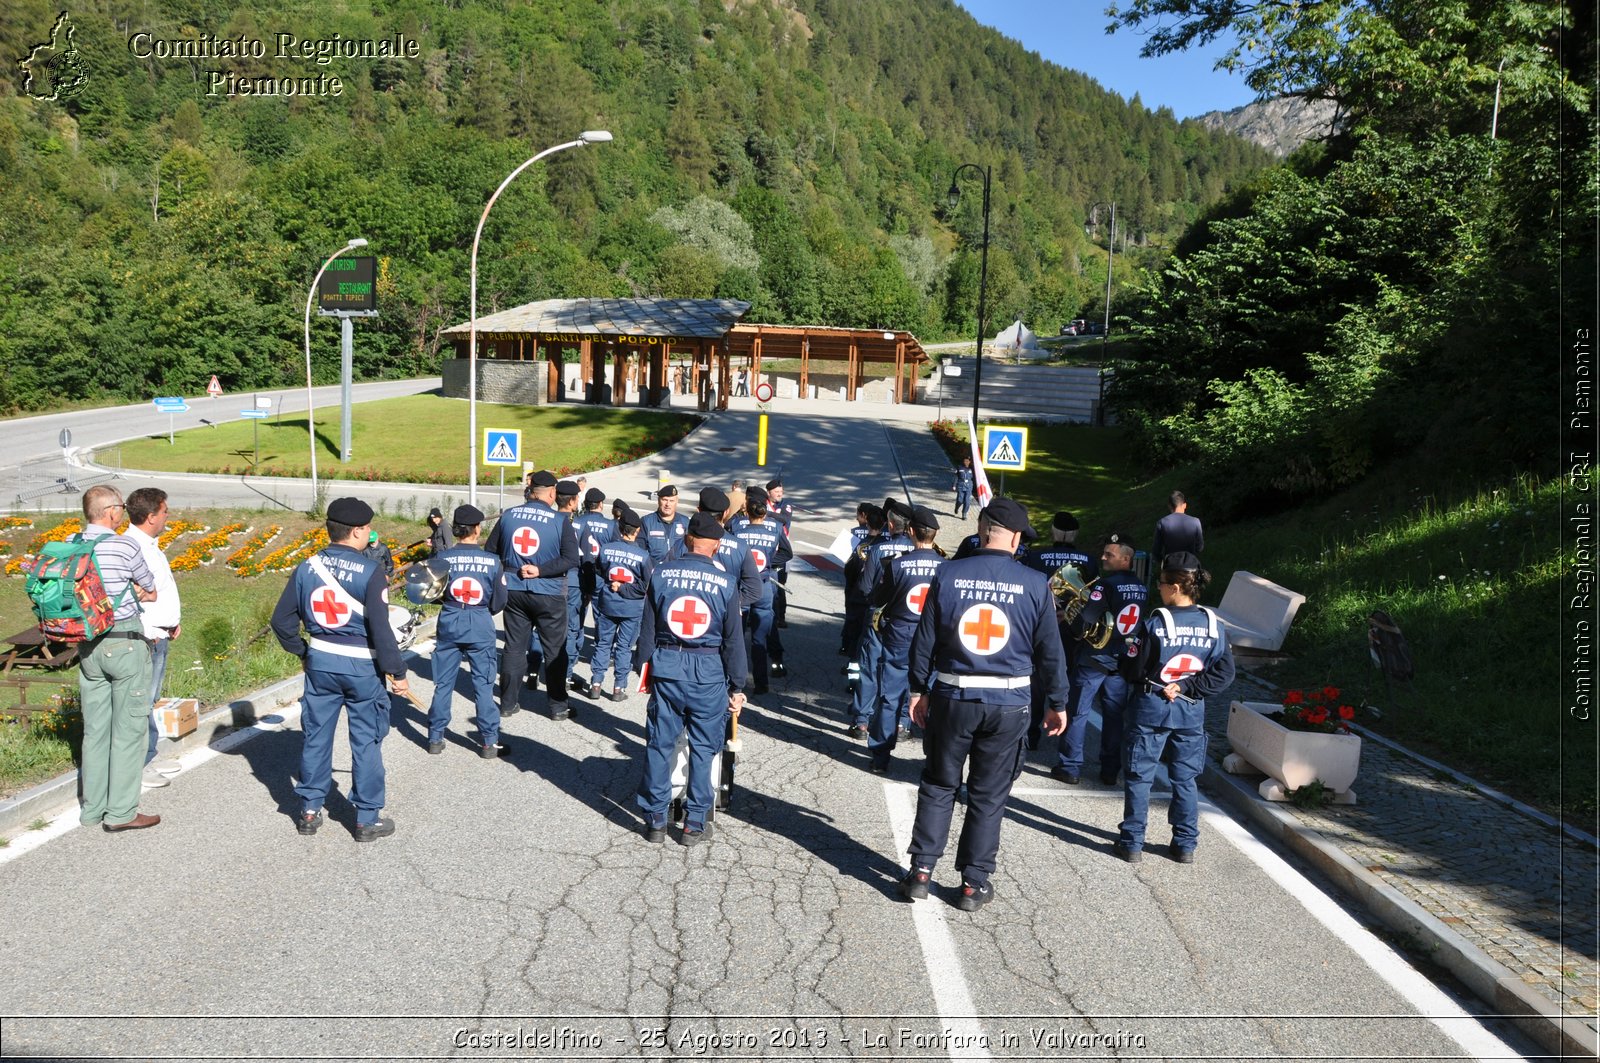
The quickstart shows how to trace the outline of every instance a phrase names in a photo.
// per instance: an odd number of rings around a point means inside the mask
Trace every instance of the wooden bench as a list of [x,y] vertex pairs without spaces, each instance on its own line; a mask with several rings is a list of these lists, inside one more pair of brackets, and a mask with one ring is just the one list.
[[0,687],[9,687],[20,691],[20,700],[17,705],[9,707],[0,707],[0,719],[8,719],[16,723],[25,725],[31,722],[31,714],[46,711],[54,706],[46,704],[30,704],[27,700],[29,686],[33,684],[43,684],[54,689],[64,686],[59,677],[40,675],[28,675],[0,679]]
[[1234,573],[1216,611],[1227,630],[1231,646],[1271,651],[1280,649],[1298,610],[1305,601],[1305,596],[1240,569]]
[[75,662],[78,656],[79,645],[48,641],[37,627],[30,627],[5,639],[0,649],[0,675],[10,675],[15,668],[55,669]]

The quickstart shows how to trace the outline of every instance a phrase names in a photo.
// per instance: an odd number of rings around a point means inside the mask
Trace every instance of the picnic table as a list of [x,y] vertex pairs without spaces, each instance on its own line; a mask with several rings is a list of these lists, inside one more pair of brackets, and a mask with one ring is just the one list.
[[6,638],[0,646],[0,675],[9,676],[14,669],[51,669],[62,667],[75,661],[78,655],[78,645],[47,640],[37,627],[31,627]]

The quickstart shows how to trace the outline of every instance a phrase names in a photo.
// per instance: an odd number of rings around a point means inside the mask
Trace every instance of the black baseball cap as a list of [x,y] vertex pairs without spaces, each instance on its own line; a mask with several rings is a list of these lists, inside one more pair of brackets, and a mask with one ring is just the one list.
[[993,524],[1007,530],[1019,532],[1026,539],[1037,538],[1037,533],[1030,523],[1026,510],[1021,504],[1010,498],[996,498],[979,515],[985,517]]
[[1162,561],[1162,571],[1194,572],[1201,569],[1200,559],[1191,552],[1179,551],[1167,555]]

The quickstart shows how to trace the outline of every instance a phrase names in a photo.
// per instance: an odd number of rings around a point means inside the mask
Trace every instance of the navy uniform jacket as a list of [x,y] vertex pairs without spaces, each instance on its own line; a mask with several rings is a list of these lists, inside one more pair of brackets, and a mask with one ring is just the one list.
[[1163,559],[1171,553],[1182,551],[1200,555],[1204,546],[1203,528],[1199,519],[1186,513],[1172,512],[1159,520],[1156,526],[1153,540],[1151,557],[1153,565],[1159,567]]
[[[1139,643],[1139,632],[1146,615],[1148,592],[1147,586],[1129,571],[1115,571],[1102,576],[1090,590],[1090,599],[1068,633],[1064,633],[1075,667],[1083,663],[1091,663],[1106,673],[1117,671],[1122,658],[1136,655]],[[1113,624],[1111,639],[1103,649],[1093,649],[1079,637],[1084,630],[1108,614]]]
[[639,540],[647,548],[653,563],[658,564],[669,559],[680,546],[687,529],[688,519],[683,513],[676,513],[669,523],[657,511],[653,510],[641,518],[641,531]]
[[793,507],[787,501],[775,504],[769,500],[767,504],[767,511],[770,518],[781,524],[786,534],[791,531]]
[[875,531],[869,527],[859,527],[852,529],[851,552],[844,565],[845,599],[847,603],[864,603],[865,599],[861,595],[860,586],[866,555],[871,546],[885,537],[882,529]]
[[769,517],[759,523],[743,521],[733,535],[746,545],[762,581],[769,582],[775,578],[775,572],[793,556],[787,533],[779,523]]
[[450,566],[437,629],[439,638],[455,642],[494,645],[496,631],[492,617],[502,611],[508,597],[503,565],[498,557],[474,544],[459,544],[439,555]]
[[[387,580],[381,563],[346,545],[332,545],[295,567],[272,614],[271,626],[283,650],[302,658],[307,669],[340,674],[406,676],[406,666],[388,618]],[[300,636],[303,623],[307,637]]]
[[[1144,622],[1136,656],[1125,659],[1127,676],[1135,686],[1127,711],[1132,721],[1140,725],[1185,730],[1200,730],[1204,725],[1205,698],[1222,692],[1234,681],[1235,669],[1226,631],[1212,610],[1201,606],[1153,608]],[[1183,697],[1168,703],[1158,689],[1176,681]]]
[[[636,541],[617,540],[602,545],[596,564],[599,610],[607,616],[618,619],[642,616],[645,596],[653,567],[648,551]],[[616,592],[611,589],[612,581],[620,584]]]
[[763,577],[748,543],[734,534],[725,534],[718,542],[717,559],[727,571],[736,573],[738,584],[741,608],[746,608],[761,601],[763,594]]
[[599,555],[600,548],[618,537],[615,522],[608,518],[598,511],[590,511],[578,515],[574,521],[574,531],[578,544],[583,567],[593,567]]
[[[974,533],[964,538],[951,560],[961,560],[972,556],[983,548],[978,534]],[[1020,541],[1014,559],[1020,562],[1025,560],[1028,550],[1027,544]]]
[[955,471],[954,489],[970,494],[975,488],[975,475],[972,469],[963,466]]
[[1055,603],[1045,576],[1018,564],[1001,550],[983,550],[969,558],[949,561],[936,570],[912,642],[909,659],[909,682],[913,693],[937,692],[949,697],[1005,706],[1029,705],[1030,685],[962,690],[937,676],[1032,677],[1032,684],[1042,684],[1046,708],[1062,710],[1068,691],[1064,654],[1055,617]]
[[884,565],[890,560],[914,549],[915,543],[908,534],[901,533],[891,536],[886,535],[868,546],[857,581],[856,592],[859,600],[870,601],[873,586],[881,577]]
[[[567,572],[580,564],[579,552],[568,515],[536,499],[503,511],[484,548],[500,557],[505,568],[508,590],[529,592],[538,595],[561,595],[565,593]],[[538,577],[525,579],[518,574],[522,564],[538,565],[540,572]]]
[[1053,575],[1064,565],[1073,564],[1087,581],[1096,578],[1099,571],[1097,561],[1082,550],[1071,544],[1060,543],[1027,550],[1023,559],[1024,563],[1047,576]]
[[[650,577],[639,637],[640,671],[648,661],[654,678],[705,682],[705,672],[693,664],[696,657],[719,657],[722,676],[730,690],[742,688],[748,680],[748,667],[734,579],[710,559],[691,553],[658,566]],[[685,651],[657,653],[658,648]]]
[[946,559],[931,548],[918,548],[892,558],[881,571],[872,591],[871,605],[882,609],[879,624],[879,633],[887,651],[897,655],[908,648],[920,619],[933,576]]

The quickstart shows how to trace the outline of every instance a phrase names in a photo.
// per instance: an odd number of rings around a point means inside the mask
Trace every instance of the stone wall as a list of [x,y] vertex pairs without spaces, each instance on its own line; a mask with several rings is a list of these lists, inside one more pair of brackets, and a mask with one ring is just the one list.
[[[477,396],[480,401],[506,404],[545,405],[548,385],[548,367],[545,361],[510,361],[479,358],[477,365]],[[446,359],[442,366],[442,395],[452,398],[467,398],[469,363],[467,359]]]

